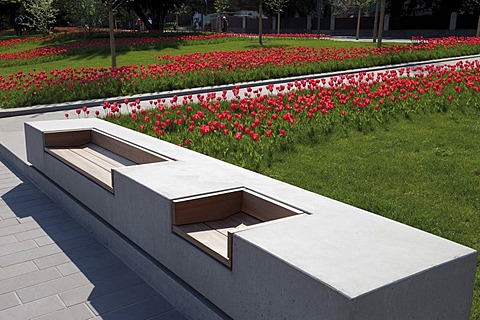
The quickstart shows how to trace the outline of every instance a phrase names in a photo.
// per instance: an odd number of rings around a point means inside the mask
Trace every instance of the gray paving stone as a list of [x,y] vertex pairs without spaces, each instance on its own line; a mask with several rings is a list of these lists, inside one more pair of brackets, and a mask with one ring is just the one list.
[[179,312],[175,310],[173,310],[162,314],[148,319],[149,320],[186,320],[188,319]]
[[52,203],[47,204],[33,205],[30,207],[23,208],[20,210],[16,211],[12,210],[13,209],[7,206],[1,207],[0,208],[0,217],[5,218],[12,217],[20,217],[20,218],[28,216],[32,216],[41,212],[46,211],[44,210],[58,209],[58,205],[52,202]]
[[1,173],[7,173],[14,174],[15,170],[14,168],[9,165],[6,165],[4,163],[1,171]]
[[92,246],[94,245],[103,246],[98,240],[91,235],[85,235],[87,236],[83,236],[56,242],[57,245],[65,252],[82,247]]
[[27,208],[34,207],[41,207],[45,205],[48,205],[54,203],[50,199],[45,196],[42,196],[42,197],[35,199],[16,203],[2,206],[0,208],[1,211],[6,210],[10,210],[16,212],[20,212]]
[[43,246],[52,244],[56,243],[48,236],[42,236],[44,237],[36,238],[34,240],[38,247],[39,246]]
[[67,262],[71,262],[70,258],[66,253],[62,252],[57,252],[57,253],[43,257],[34,260],[35,264],[37,265],[39,269],[43,269],[56,266]]
[[3,267],[27,261],[34,259],[39,259],[37,258],[48,256],[62,251],[58,246],[54,244],[55,245],[49,245],[41,247],[31,249],[16,253],[5,256],[0,257],[0,266]]
[[65,222],[59,223],[45,223],[42,221],[39,223],[44,231],[48,233],[49,234],[54,234],[63,231],[70,230],[76,228],[80,226],[75,220],[70,220]]
[[91,301],[87,302],[95,313],[97,316],[99,312],[104,313],[110,312],[123,307],[127,305],[141,301],[153,297],[159,294],[151,287],[145,283],[122,290],[120,290]]
[[46,298],[29,303],[21,305],[1,311],[0,312],[0,319],[5,320],[24,320],[48,314],[65,308],[58,296],[51,296]]
[[61,274],[54,268],[49,269],[41,270],[28,273],[0,281],[0,294],[15,291],[47,281],[62,277]]
[[39,225],[35,222],[28,222],[30,223],[19,224],[7,227],[1,228],[0,231],[0,237],[3,236],[10,235],[39,228]]
[[125,320],[138,319],[136,320],[147,319],[153,317],[174,309],[172,305],[161,296],[156,296],[151,298],[125,307],[108,313],[101,313],[101,318],[104,320]]
[[131,272],[131,269],[118,259],[111,264],[106,265],[92,269],[86,270],[82,270],[83,274],[84,274],[92,281],[96,281],[104,279],[108,279],[112,277]]
[[0,229],[6,227],[19,224],[19,221],[17,219],[13,218],[8,218],[10,219],[5,219],[1,221],[0,222]]
[[0,268],[0,280],[2,280],[18,276],[24,274],[39,270],[33,261],[28,261],[21,263],[2,268]]
[[21,188],[22,184],[9,192],[5,193],[1,196],[2,200],[8,203],[10,199],[24,199],[28,196],[28,199],[32,199],[33,196],[41,196],[45,197],[45,194],[44,194],[36,188]]
[[5,179],[15,177],[17,176],[7,168],[4,170],[0,171],[1,179]]
[[54,312],[40,317],[34,318],[31,320],[83,320],[92,318],[94,315],[86,304],[79,304],[74,306],[73,306],[66,309]]
[[[61,241],[54,241],[46,239],[43,240],[43,246],[48,245],[55,244],[59,247],[64,251],[67,251],[82,247],[89,246],[97,244],[100,244],[97,239],[95,239],[92,235],[88,234],[87,235],[81,236],[71,239],[69,239]],[[45,238],[49,238],[48,236],[46,237],[42,237]]]
[[62,299],[66,306],[70,306],[87,301],[92,301],[103,296],[114,292],[120,290],[132,287],[142,283],[144,281],[139,276],[132,272],[131,272],[107,279],[96,281],[94,285],[90,284],[59,294],[60,298]]
[[73,250],[68,250],[64,249],[64,251],[68,253],[69,257],[71,257],[72,261],[76,261],[78,259],[86,257],[93,255],[109,252],[110,252],[107,248],[95,239],[96,241],[91,245],[75,248],[71,249]]
[[14,212],[10,210],[10,211],[1,212],[0,210],[0,219],[5,220],[3,219],[17,218],[17,216]]
[[8,168],[2,168],[1,167],[0,172],[1,175],[6,177],[14,175],[12,171]]
[[67,240],[89,235],[92,237],[94,236],[86,230],[80,227],[78,227],[78,228],[62,232],[60,232],[52,234],[45,234],[45,235],[34,239],[37,244],[37,245],[42,246]]
[[[2,173],[1,175],[0,173],[0,181],[2,181],[2,186],[6,187],[4,188],[12,187],[12,181],[15,181],[17,186],[18,185],[21,184],[21,180],[10,174],[6,173]],[[16,185],[13,185],[13,189],[15,186]]]
[[61,227],[68,227],[68,229],[64,230],[61,228],[57,228],[57,232],[53,232],[49,229],[49,234],[56,242],[63,241],[83,236],[89,235],[92,237],[94,237],[92,233],[82,227],[77,223],[77,224],[76,228],[69,229],[69,225],[63,223]]
[[38,223],[42,228],[46,228],[46,227],[64,223],[72,221],[74,221],[71,217],[65,214],[63,215],[59,215],[46,217],[36,216],[31,216],[19,219],[22,223],[26,223],[34,221]]
[[63,276],[82,271],[84,272],[88,270],[110,264],[115,261],[118,261],[118,258],[110,252],[106,252],[104,253],[90,256],[74,260],[76,262],[69,262],[56,266],[56,267],[60,272]]
[[40,299],[49,296],[73,289],[90,283],[90,281],[84,274],[80,273],[75,274],[71,275],[44,282],[18,290],[17,289],[17,293],[22,302],[25,303]]
[[23,182],[22,180],[14,176],[10,176],[8,175],[3,178],[2,179],[2,185],[7,186],[15,187]]
[[4,165],[2,169],[1,167],[0,173],[4,174],[9,173],[13,175],[16,175],[16,169],[12,166],[8,164],[9,165],[2,164]]
[[22,197],[12,196],[17,192],[15,191],[10,191],[10,194],[6,195],[2,195],[0,202],[0,206],[6,205],[10,207],[13,207],[19,205],[23,203],[28,199],[27,201],[34,201],[44,199],[49,200],[44,194],[38,191],[33,194],[29,195],[26,197]]
[[35,185],[34,185],[31,183],[23,183],[14,188],[8,186],[4,186],[2,183],[0,186],[0,194],[2,194],[2,195],[7,193],[11,190],[15,189],[15,191],[21,191],[34,190],[38,190]]
[[3,256],[23,251],[37,247],[37,245],[34,240],[33,242],[32,240],[28,240],[26,241],[18,242],[11,244],[0,246],[0,256]]
[[79,228],[79,224],[74,221],[67,222],[51,226],[43,226],[40,228],[19,233],[15,234],[15,236],[19,241],[23,241],[29,239],[33,239],[45,236],[52,236],[52,237],[58,233],[63,232],[67,233],[71,230]]
[[27,231],[15,234],[14,236],[18,241],[22,241],[29,240],[45,236],[47,236],[47,234],[43,229],[39,228],[36,229]]
[[67,262],[56,266],[55,266],[57,269],[62,275],[62,276],[66,276],[72,274],[80,272],[82,272],[82,270],[77,267],[76,263],[71,262]]
[[8,293],[0,295],[0,311],[3,310],[14,307],[21,304],[14,292],[10,292],[12,293]]
[[8,235],[10,236],[6,236],[0,237],[0,246],[1,246],[13,243],[18,242],[17,238],[13,235]]
[[59,265],[68,262],[74,261],[77,259],[96,254],[101,253],[109,251],[103,246],[95,245],[90,246],[82,247],[68,252],[68,256],[66,252],[58,252],[54,254],[36,259],[34,261],[37,266],[41,269]]
[[[4,170],[3,170],[1,171],[0,172],[0,180],[6,180],[7,178],[11,178],[15,176],[10,172],[8,172]],[[2,182],[2,187],[3,187],[7,188],[8,186],[7,184],[3,184]]]
[[39,209],[39,210],[32,213],[30,215],[19,218],[18,218],[21,224],[22,223],[29,222],[33,220],[38,222],[42,221],[46,219],[54,218],[58,218],[60,216],[67,216],[68,218],[68,215],[58,208],[54,207],[50,208],[52,209]]

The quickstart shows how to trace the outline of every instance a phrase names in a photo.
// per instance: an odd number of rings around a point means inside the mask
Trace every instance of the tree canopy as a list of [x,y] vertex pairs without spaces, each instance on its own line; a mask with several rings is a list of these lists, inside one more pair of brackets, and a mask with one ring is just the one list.
[[[0,20],[7,29],[12,26],[16,14],[28,15],[26,21],[35,21],[39,18],[49,16],[49,24],[54,20],[50,15],[43,14],[37,15],[42,10],[26,10],[30,8],[46,4],[55,15],[57,22],[63,25],[69,24],[73,25],[106,26],[108,19],[107,0],[0,0]],[[177,12],[179,7],[186,6],[190,10],[205,13],[207,9],[211,12],[229,12],[242,9],[247,10],[258,10],[258,0],[164,0],[160,1],[154,0],[111,0],[117,18],[120,12],[132,12],[132,15],[139,17],[147,29],[162,30],[167,14]],[[269,13],[274,14],[281,12],[288,16],[302,16],[326,13],[327,16],[330,12],[336,15],[355,15],[359,6],[364,7],[370,0],[298,0],[294,1],[282,0],[265,0],[266,8]],[[451,12],[457,12],[461,14],[480,14],[480,0],[386,0],[386,11],[393,16],[421,15],[426,14],[447,14]],[[38,28],[39,21],[33,27]]]

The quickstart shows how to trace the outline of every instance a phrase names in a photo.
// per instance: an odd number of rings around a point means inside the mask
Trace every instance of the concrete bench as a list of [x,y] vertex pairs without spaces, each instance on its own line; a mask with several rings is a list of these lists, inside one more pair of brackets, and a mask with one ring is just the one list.
[[116,139],[105,133],[92,129],[93,130],[84,130],[61,132],[50,132],[44,134],[44,140],[45,152],[53,156],[80,173],[84,175],[110,192],[114,192],[112,170],[123,167],[141,164],[168,161],[160,156],[127,142]]
[[[337,320],[414,319],[469,319],[477,257],[476,251],[450,241],[328,198],[113,124],[97,119],[70,119],[68,120],[25,123],[27,160],[40,172],[126,237],[196,292],[234,319],[333,319]],[[70,144],[75,139],[64,137],[83,131],[90,132],[92,137]],[[139,151],[153,161],[139,161],[131,156]],[[102,178],[95,172],[111,170],[111,185],[106,173]],[[94,137],[99,133],[100,138],[114,139],[104,144]],[[101,168],[82,164],[87,158]],[[113,145],[128,146],[123,152]]]
[[274,200],[248,190],[243,189],[199,196],[173,201],[173,231],[214,257],[227,266],[231,267],[233,241],[233,234],[264,222],[271,221],[303,213],[303,212]]

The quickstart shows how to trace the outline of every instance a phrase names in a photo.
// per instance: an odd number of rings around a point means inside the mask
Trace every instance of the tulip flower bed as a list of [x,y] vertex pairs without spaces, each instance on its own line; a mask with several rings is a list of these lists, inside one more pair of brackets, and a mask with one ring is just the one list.
[[291,76],[318,73],[362,67],[469,54],[480,52],[480,40],[476,38],[446,38],[442,39],[432,39],[411,45],[390,47],[381,49],[365,48],[323,48],[317,49],[306,47],[267,48],[225,52],[217,51],[206,53],[181,54],[175,56],[165,55],[158,58],[158,64],[142,65],[128,65],[112,70],[108,68],[70,68],[45,71],[11,74],[7,77],[0,77],[0,88],[3,92],[0,107],[8,108],[76,100],[187,88]]
[[[449,110],[478,109],[479,105],[475,102],[480,86],[480,62],[460,62],[454,66],[432,66],[403,69],[398,72],[390,71],[379,73],[362,73],[357,76],[340,76],[325,80],[306,80],[277,86],[269,85],[265,89],[249,90],[241,96],[238,89],[233,89],[234,99],[227,99],[227,90],[220,95],[214,93],[196,96],[201,103],[193,103],[194,96],[174,97],[169,100],[150,101],[151,109],[143,109],[138,101],[111,104],[105,101],[103,114],[97,111],[97,115],[120,124],[244,167],[256,170],[271,163],[275,154],[298,142],[316,142],[333,133],[346,133],[353,129],[366,132],[385,126],[393,119],[400,117],[411,118],[415,113],[443,112]],[[79,116],[88,114],[89,110],[85,108],[76,111]],[[278,95],[270,95],[275,90],[281,91]]]
[[[78,41],[78,37],[84,37],[80,32],[76,32],[77,41],[74,41],[59,45],[50,45],[24,51],[7,53],[0,54],[0,66],[6,66],[19,63],[24,64],[37,63],[47,56],[50,58],[46,61],[60,60],[67,54],[73,54],[87,51],[92,52],[105,50],[109,51],[109,44],[108,35],[104,35],[104,38],[94,38]],[[209,43],[216,43],[232,41],[236,41],[240,38],[246,38],[253,37],[253,35],[243,34],[224,33],[176,35],[172,36],[146,35],[137,36],[136,34],[126,33],[121,33],[116,40],[116,45],[119,50],[130,48],[134,50],[141,50],[153,47],[158,49],[166,46],[179,45],[195,45]],[[66,40],[70,39],[75,36],[71,32],[45,36],[33,36],[22,38],[18,38],[0,41],[0,47],[10,47],[22,43],[47,41],[62,38]],[[273,38],[310,39],[318,39],[330,37],[328,35],[320,34],[284,34],[280,35],[274,34],[265,36],[266,39]]]
[[21,43],[32,42],[37,42],[47,40],[49,40],[53,38],[53,36],[25,36],[27,37],[9,39],[7,40],[1,40],[0,43],[0,47],[9,47],[14,46]]

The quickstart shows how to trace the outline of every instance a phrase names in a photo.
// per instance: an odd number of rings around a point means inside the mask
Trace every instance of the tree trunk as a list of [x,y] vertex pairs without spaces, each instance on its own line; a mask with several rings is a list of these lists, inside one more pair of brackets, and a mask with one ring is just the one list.
[[356,35],[356,40],[359,40],[360,36],[360,29],[361,15],[362,7],[360,6],[359,5],[358,10],[357,22]]
[[376,3],[375,16],[374,21],[373,38],[372,36],[373,42],[376,42],[378,33],[378,23],[380,7],[380,0],[377,0]]
[[259,40],[259,44],[263,46],[263,39],[262,35],[263,29],[263,13],[262,4],[262,0],[259,0],[259,20],[258,24]]
[[480,37],[480,14],[479,16],[477,26],[476,37]]
[[277,15],[277,34],[280,34],[280,12],[278,12]]
[[133,1],[130,7],[140,19],[141,19],[145,26],[151,26],[151,29],[158,30],[162,33],[163,33],[163,23],[166,16],[166,11],[161,8],[151,8],[151,17],[153,21],[152,25],[149,23],[148,18],[143,11],[141,6],[137,3]]
[[317,0],[317,9],[316,7],[317,15],[317,33],[321,32],[320,31],[321,19],[323,16],[323,12],[324,0]]
[[383,31],[385,11],[385,0],[381,0],[380,17],[379,19],[378,34],[377,48],[381,48],[382,47]]
[[111,68],[114,69],[116,68],[116,51],[114,33],[114,26],[113,7],[113,3],[112,5],[113,0],[109,0],[108,2],[109,20],[109,36],[110,40],[111,58]]

